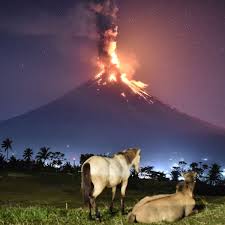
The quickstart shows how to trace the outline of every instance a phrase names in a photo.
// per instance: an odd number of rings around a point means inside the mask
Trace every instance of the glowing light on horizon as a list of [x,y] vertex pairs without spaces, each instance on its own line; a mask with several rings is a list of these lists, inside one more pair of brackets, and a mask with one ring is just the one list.
[[225,169],[223,169],[222,175],[225,177]]

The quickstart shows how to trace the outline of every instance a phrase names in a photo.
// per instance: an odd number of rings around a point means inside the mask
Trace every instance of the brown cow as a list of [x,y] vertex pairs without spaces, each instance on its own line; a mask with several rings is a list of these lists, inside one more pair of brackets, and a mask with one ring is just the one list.
[[177,190],[175,194],[162,195],[158,195],[150,197],[145,197],[135,205],[132,211],[128,216],[128,222],[154,223],[164,221],[173,222],[183,217],[191,214],[195,205],[195,201],[193,197],[193,189],[194,191],[196,173],[192,172],[189,172],[184,175],[185,181],[177,185]]

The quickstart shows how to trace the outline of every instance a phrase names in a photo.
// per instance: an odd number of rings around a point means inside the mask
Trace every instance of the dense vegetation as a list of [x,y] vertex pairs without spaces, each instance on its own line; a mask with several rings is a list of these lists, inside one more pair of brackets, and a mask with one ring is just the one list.
[[[56,152],[50,151],[50,147],[42,147],[38,152],[35,157],[32,148],[25,148],[23,155],[23,159],[17,159],[13,154],[9,159],[9,151],[12,150],[12,145],[13,141],[7,137],[1,144],[2,150],[0,153],[0,170],[15,171],[23,171],[34,172],[43,171],[50,172],[73,173],[77,173],[80,171],[80,167],[86,159],[92,156],[92,154],[81,154],[80,159],[80,165],[76,166],[75,164],[73,165],[66,161],[65,154],[58,151]],[[177,166],[174,166],[170,174],[170,179],[177,182],[179,178],[185,171],[190,170],[197,172],[198,176],[197,177],[200,182],[213,186],[224,186],[225,182],[224,178],[222,174],[221,166],[215,163],[210,166],[204,163],[200,162],[194,162],[189,165],[184,161],[180,161]],[[155,180],[160,181],[169,181],[164,172],[154,171],[154,168],[151,166],[142,167],[139,177],[135,177],[135,174],[132,174],[133,178],[139,179],[140,178]]]
[[[80,158],[80,165],[73,165],[66,161],[64,153],[58,152],[52,152],[50,148],[46,147],[42,147],[34,157],[33,150],[29,148],[24,149],[23,159],[18,159],[14,156],[9,157],[12,147],[12,140],[6,139],[1,143],[2,151],[0,155],[0,224],[99,224],[87,219],[87,209],[83,207],[83,202],[80,187],[80,166],[91,154],[83,154]],[[169,180],[163,172],[155,171],[153,167],[149,166],[142,168],[138,177],[132,172],[129,182],[126,201],[127,213],[139,199],[147,195],[151,195],[163,193],[173,193],[179,178],[183,172],[191,169],[198,173],[198,179],[196,187],[198,202],[199,213],[190,217],[184,219],[176,223],[178,225],[204,224],[208,225],[215,224],[225,225],[225,198],[217,195],[225,195],[225,184],[220,165],[214,164],[209,166],[200,162],[194,162],[189,165],[182,160],[171,172],[171,177]],[[121,216],[119,210],[119,192],[118,190],[116,209],[118,210],[113,217],[108,213],[108,206],[111,196],[111,190],[106,190],[98,199],[103,217],[103,224],[127,224],[126,220],[126,216]],[[213,195],[216,197],[210,197],[207,195]]]

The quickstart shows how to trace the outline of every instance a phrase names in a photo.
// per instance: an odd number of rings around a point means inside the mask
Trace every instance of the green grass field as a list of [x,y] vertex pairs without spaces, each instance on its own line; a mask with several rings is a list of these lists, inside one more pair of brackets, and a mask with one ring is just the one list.
[[[34,174],[30,175],[16,174],[11,173],[7,175],[6,174],[0,175],[0,224],[15,224],[19,225],[32,224],[40,224],[44,225],[51,224],[74,224],[78,225],[99,224],[99,222],[94,221],[90,221],[87,219],[88,211],[83,205],[80,189],[80,178],[69,175]],[[181,225],[225,225],[225,197],[198,197],[200,205],[205,207],[199,213],[181,220],[172,224]],[[110,190],[104,192],[98,200],[99,205],[102,216],[102,224],[116,224],[120,225],[124,224],[128,224],[126,220],[126,216],[122,216],[119,211],[119,189],[116,200],[115,211],[115,215],[111,216],[108,211],[108,206],[111,196]],[[150,184],[147,188],[135,190],[128,187],[126,202],[126,211],[128,212],[139,199],[148,194],[166,193],[172,192],[174,187],[168,187],[167,184]]]

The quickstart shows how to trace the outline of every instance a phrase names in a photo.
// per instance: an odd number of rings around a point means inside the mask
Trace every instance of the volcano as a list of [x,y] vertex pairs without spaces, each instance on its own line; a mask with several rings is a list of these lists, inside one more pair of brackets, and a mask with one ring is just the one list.
[[[10,137],[14,140],[14,148],[19,154],[23,151],[25,147],[32,146],[34,150],[42,146],[48,146],[61,151],[65,151],[70,155],[90,152],[99,153],[113,152],[127,147],[138,146],[142,147],[145,162],[153,159],[159,157],[163,160],[168,160],[174,152],[180,152],[185,159],[194,160],[198,157],[210,157],[211,160],[221,161],[221,156],[225,147],[225,131],[182,113],[164,104],[155,97],[149,97],[148,101],[134,92],[128,87],[121,82],[111,82],[106,85],[99,85],[97,79],[89,81],[58,99],[46,105],[35,110],[3,122],[0,125],[0,130],[1,136]],[[66,148],[69,144],[70,148]]]
[[183,158],[188,161],[204,158],[209,158],[213,161],[221,161],[221,157],[225,148],[225,131],[182,113],[164,104],[159,100],[149,94],[146,90],[147,84],[133,79],[130,70],[126,71],[117,54],[117,37],[118,33],[117,16],[118,9],[114,0],[102,0],[100,1],[91,0],[84,1],[89,12],[95,14],[98,40],[98,59],[96,63],[99,71],[95,77],[91,80],[58,99],[38,109],[20,116],[1,123],[0,126],[0,134],[13,138],[15,147],[18,152],[26,147],[30,147],[36,149],[42,146],[49,146],[60,151],[67,151],[68,155],[78,155],[81,153],[99,153],[114,152],[129,147],[138,147],[142,148],[144,157],[143,162],[147,162],[155,160],[163,163]]

